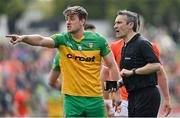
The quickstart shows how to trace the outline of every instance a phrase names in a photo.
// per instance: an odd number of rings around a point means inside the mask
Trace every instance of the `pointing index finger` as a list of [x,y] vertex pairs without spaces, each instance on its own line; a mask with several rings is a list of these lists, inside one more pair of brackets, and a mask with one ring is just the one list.
[[6,35],[7,38],[11,38],[16,37],[15,35]]

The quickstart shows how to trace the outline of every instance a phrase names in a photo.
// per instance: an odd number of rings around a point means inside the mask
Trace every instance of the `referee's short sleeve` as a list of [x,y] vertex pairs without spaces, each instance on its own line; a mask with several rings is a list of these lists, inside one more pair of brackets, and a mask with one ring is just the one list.
[[158,58],[157,57],[157,56],[154,51],[152,45],[150,44],[151,43],[145,40],[142,40],[140,44],[140,48],[143,56],[147,63],[160,63]]

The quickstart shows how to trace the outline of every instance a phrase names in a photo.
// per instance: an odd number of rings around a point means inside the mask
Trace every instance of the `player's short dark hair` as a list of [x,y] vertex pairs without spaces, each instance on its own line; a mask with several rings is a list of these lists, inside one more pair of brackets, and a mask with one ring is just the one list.
[[139,15],[137,13],[126,10],[119,10],[117,14],[118,15],[126,15],[127,17],[127,23],[133,22],[134,23],[133,30],[133,31],[137,32],[139,28],[140,23],[139,19]]
[[76,15],[74,14],[78,15],[78,16],[80,20],[83,19],[87,20],[88,14],[86,10],[87,9],[82,8],[84,7],[78,6],[72,6],[74,7],[69,7],[64,10],[63,12],[64,16],[72,15]]
[[84,29],[87,30],[92,30],[96,28],[95,25],[91,24],[87,23],[89,24],[85,24]]

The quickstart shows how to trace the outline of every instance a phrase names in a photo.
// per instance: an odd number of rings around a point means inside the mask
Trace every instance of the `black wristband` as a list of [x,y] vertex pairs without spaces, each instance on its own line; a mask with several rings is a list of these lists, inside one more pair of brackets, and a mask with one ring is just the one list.
[[136,75],[136,68],[132,69],[133,73],[133,75]]

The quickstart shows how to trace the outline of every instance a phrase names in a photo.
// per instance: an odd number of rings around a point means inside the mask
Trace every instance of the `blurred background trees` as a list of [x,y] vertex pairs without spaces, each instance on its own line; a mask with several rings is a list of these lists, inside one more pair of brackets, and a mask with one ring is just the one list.
[[144,17],[146,24],[151,24],[157,26],[166,26],[169,32],[174,38],[177,41],[179,30],[180,22],[179,24],[180,19],[180,15],[178,11],[180,10],[180,0],[0,0],[0,14],[6,14],[9,16],[9,20],[10,32],[14,32],[16,30],[13,26],[14,22],[22,15],[22,13],[26,11],[27,10],[32,9],[35,7],[41,9],[44,14],[44,19],[58,22],[64,18],[62,14],[63,11],[66,7],[76,5],[81,5],[86,8],[89,13],[89,18],[92,19],[107,19],[113,24],[114,19],[118,10],[121,9],[125,9],[134,11],[140,14]]
[[7,14],[9,16],[8,21],[8,25],[10,32],[15,32],[16,30],[15,26],[15,22],[16,22],[18,18],[20,18],[22,14],[26,9],[25,0],[0,0],[0,15],[3,14]]

